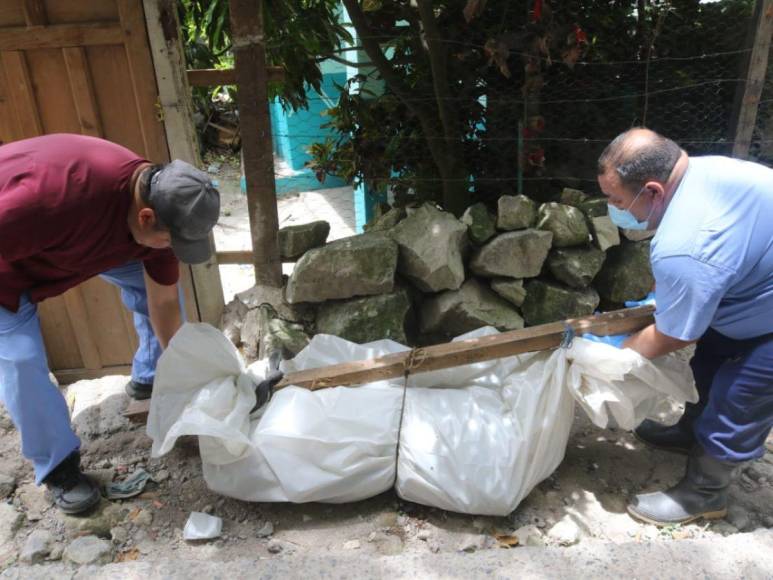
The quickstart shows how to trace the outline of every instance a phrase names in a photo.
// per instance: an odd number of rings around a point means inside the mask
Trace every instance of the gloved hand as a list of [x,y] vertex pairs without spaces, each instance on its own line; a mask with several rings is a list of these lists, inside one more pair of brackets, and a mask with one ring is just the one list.
[[648,305],[655,305],[655,292],[650,292],[646,297],[641,300],[635,301],[625,301],[625,308],[630,308]]
[[281,381],[284,375],[282,371],[278,370],[271,370],[263,380],[257,383],[255,387],[256,399],[256,403],[252,410],[253,412],[263,406],[270,398],[274,386]]
[[581,335],[580,337],[594,342],[606,344],[617,348],[621,348],[624,342],[630,335],[625,334],[604,336],[600,336],[588,333]]

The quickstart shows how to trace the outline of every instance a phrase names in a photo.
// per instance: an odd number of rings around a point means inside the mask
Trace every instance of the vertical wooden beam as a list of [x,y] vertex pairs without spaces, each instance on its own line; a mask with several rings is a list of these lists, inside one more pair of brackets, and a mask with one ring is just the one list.
[[116,0],[121,24],[125,36],[124,43],[131,76],[131,82],[140,119],[140,126],[145,147],[144,155],[153,162],[163,162],[170,159],[164,132],[160,125],[163,121],[163,115],[158,104],[157,86],[148,44],[142,0]]
[[69,47],[62,50],[68,74],[70,86],[79,123],[82,134],[98,137],[103,137],[102,123],[99,116],[91,74],[89,69],[85,51],[82,47]]
[[21,51],[5,51],[1,53],[3,67],[6,75],[8,94],[13,96],[11,100],[15,108],[22,138],[28,138],[38,136],[43,134],[42,124],[37,109],[37,102],[24,55]]
[[773,0],[757,0],[754,17],[751,51],[744,77],[746,81],[736,94],[736,103],[734,115],[733,130],[733,148],[732,153],[734,157],[744,158],[748,157],[756,120],[759,103],[765,79],[768,62],[768,57],[773,31]]
[[24,0],[23,9],[27,26],[39,26],[48,24],[48,20],[45,5],[43,0]]
[[[176,0],[143,0],[145,16],[160,100],[170,157],[183,160],[197,166],[201,165],[198,142],[193,116],[193,110],[187,78],[186,65],[179,30]],[[186,292],[186,306],[195,305],[195,318],[218,326],[224,306],[224,298],[217,259],[214,252],[212,258],[204,264],[189,267],[180,280],[185,284],[189,282]],[[210,240],[214,248],[214,237]]]
[[263,2],[259,0],[229,0],[232,39],[238,92],[238,104],[247,191],[249,214],[256,280],[257,284],[275,287],[281,287],[281,264],[278,245],[278,218],[273,163],[273,149],[268,104],[265,41],[263,34]]

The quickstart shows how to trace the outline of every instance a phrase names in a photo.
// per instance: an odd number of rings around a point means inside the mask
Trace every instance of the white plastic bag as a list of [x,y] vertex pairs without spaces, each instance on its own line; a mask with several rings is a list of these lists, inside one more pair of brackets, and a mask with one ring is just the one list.
[[[405,499],[460,512],[496,515],[509,514],[537,483],[549,476],[562,461],[573,417],[573,399],[577,400],[600,428],[613,424],[629,430],[672,400],[680,402],[697,400],[688,366],[670,358],[651,362],[634,352],[576,338],[571,348],[533,353],[410,376],[408,386],[402,378],[354,387],[339,387],[312,391],[294,386],[280,390],[261,411],[248,415],[255,401],[251,385],[266,373],[262,361],[246,369],[236,350],[218,330],[203,324],[187,324],[179,331],[159,362],[148,424],[154,456],[167,452],[181,434],[200,434],[204,475],[211,490],[247,501],[346,502],[373,496],[392,487]],[[405,346],[386,340],[360,345],[333,336],[317,335],[303,351],[282,366],[285,373],[408,350]],[[482,328],[459,339],[498,333],[494,328]]]

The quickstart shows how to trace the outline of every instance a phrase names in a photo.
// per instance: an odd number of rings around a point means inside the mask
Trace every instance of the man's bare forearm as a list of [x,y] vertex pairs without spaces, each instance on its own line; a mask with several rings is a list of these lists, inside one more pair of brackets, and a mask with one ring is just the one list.
[[630,348],[648,359],[652,359],[676,351],[696,341],[683,341],[669,336],[659,332],[654,323],[628,338],[623,344],[623,348]]

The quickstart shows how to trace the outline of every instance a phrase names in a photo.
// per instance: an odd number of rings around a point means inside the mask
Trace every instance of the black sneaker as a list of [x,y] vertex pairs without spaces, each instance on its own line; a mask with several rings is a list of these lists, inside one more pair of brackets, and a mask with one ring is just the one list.
[[78,514],[86,511],[98,503],[101,498],[97,484],[84,474],[80,468],[80,454],[76,451],[70,455],[57,466],[43,481],[51,493],[56,507],[66,514]]
[[132,398],[136,400],[142,400],[149,399],[152,394],[153,384],[142,383],[134,380],[130,380],[125,387],[126,393]]

